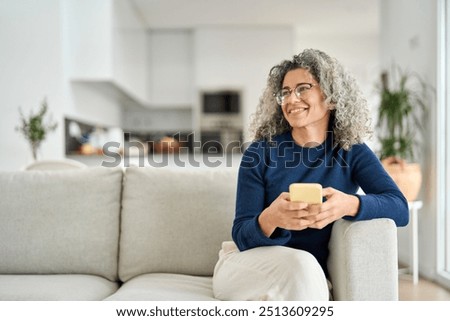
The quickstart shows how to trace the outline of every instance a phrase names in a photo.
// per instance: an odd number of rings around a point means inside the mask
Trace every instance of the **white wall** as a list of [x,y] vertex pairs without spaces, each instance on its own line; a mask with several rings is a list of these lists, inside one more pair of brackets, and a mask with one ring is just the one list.
[[14,128],[19,122],[18,106],[21,106],[26,115],[30,109],[37,111],[43,98],[47,97],[49,108],[54,120],[58,120],[59,126],[56,132],[52,132],[42,146],[42,156],[54,158],[61,158],[64,152],[63,119],[64,101],[62,84],[63,78],[60,8],[60,0],[25,1],[9,0],[1,0],[0,5],[0,93],[1,101],[0,108],[1,112],[0,123],[0,170],[13,170],[18,169],[31,161],[31,153],[26,141]]
[[[399,0],[395,1],[381,0],[381,9],[380,55],[382,67],[389,68],[394,62],[404,69],[418,72],[429,84],[436,88],[437,56],[437,7],[436,0]],[[436,186],[435,157],[437,148],[435,131],[436,123],[435,105],[432,105],[429,117],[425,125],[426,139],[427,143],[423,150],[422,168],[423,176],[422,192],[419,196],[424,202],[424,208],[420,211],[419,220],[419,267],[420,273],[430,278],[434,278],[436,266]],[[409,226],[399,230],[399,256],[401,261],[408,262],[410,243],[408,238]]]

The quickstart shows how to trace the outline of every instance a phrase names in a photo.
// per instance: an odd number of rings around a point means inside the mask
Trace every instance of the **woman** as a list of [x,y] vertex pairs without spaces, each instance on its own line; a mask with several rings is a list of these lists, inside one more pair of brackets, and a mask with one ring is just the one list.
[[[234,243],[225,245],[220,254],[213,280],[214,292],[217,298],[227,300],[328,300],[330,286],[327,269],[328,247],[333,222],[341,218],[349,220],[365,220],[384,217],[392,218],[398,227],[408,224],[408,209],[406,200],[393,181],[382,167],[377,157],[363,142],[363,138],[371,134],[369,124],[369,111],[366,102],[353,79],[336,60],[321,51],[309,49],[272,68],[269,74],[267,85],[253,120],[254,141],[244,153],[239,172],[236,211],[232,232]],[[320,205],[310,205],[300,202],[289,202],[289,184],[298,182],[307,183],[320,183],[325,201]],[[355,194],[360,186],[366,195]]]

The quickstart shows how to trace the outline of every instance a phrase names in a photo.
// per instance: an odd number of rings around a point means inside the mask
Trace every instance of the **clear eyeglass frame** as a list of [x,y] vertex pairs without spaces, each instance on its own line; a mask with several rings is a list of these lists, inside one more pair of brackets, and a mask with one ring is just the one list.
[[307,83],[299,83],[294,89],[288,88],[283,88],[278,91],[278,92],[274,93],[274,97],[275,97],[277,102],[280,106],[284,105],[287,98],[289,98],[293,91],[295,95],[299,100],[303,94],[307,92],[317,84]]

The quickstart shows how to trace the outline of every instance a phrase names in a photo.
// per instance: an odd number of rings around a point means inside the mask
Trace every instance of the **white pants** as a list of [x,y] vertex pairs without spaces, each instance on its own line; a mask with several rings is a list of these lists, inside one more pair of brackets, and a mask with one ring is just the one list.
[[329,285],[320,265],[313,255],[308,252],[287,247],[279,246],[260,247],[240,252],[233,242],[224,242],[219,253],[219,260],[216,264],[213,279],[213,290],[216,298],[222,300],[278,300],[295,301],[299,300],[316,301],[329,300]]

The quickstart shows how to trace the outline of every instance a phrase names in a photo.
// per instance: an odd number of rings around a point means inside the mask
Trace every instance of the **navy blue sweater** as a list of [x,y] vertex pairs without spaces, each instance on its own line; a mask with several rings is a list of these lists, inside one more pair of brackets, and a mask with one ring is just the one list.
[[[383,168],[379,160],[366,144],[354,145],[348,152],[338,147],[333,149],[332,135],[330,131],[324,143],[314,148],[304,148],[294,143],[291,132],[274,137],[273,142],[261,141],[253,142],[244,153],[239,171],[236,206],[236,212],[232,232],[233,239],[241,251],[261,246],[280,245],[305,250],[314,255],[327,275],[326,263],[328,256],[328,243],[331,235],[332,223],[322,229],[307,228],[301,231],[293,231],[277,228],[269,238],[264,235],[258,223],[258,216],[283,192],[287,192],[291,183],[299,182],[306,183],[320,183],[324,187],[332,187],[345,193],[356,195],[360,201],[359,211],[355,217],[345,216],[344,219],[353,220],[366,220],[385,217],[393,219],[397,226],[407,225],[409,217],[407,201],[396,185]],[[355,194],[360,186],[366,195]]]

